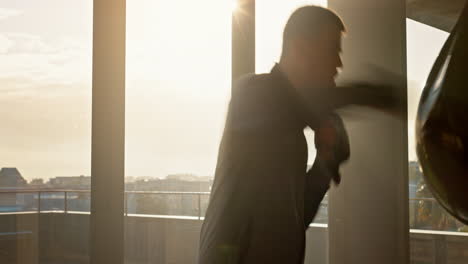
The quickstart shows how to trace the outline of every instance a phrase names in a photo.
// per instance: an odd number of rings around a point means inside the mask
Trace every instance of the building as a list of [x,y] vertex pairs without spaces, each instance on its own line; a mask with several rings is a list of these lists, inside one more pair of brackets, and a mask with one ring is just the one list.
[[91,176],[87,176],[82,175],[78,176],[63,176],[52,178],[49,181],[49,185],[54,188],[59,188],[80,189],[90,189],[91,183]]
[[13,167],[7,168],[9,167],[5,167],[0,170],[0,188],[12,188],[25,187],[27,183],[17,168]]
[[[21,188],[26,187],[27,183],[17,168],[12,167],[10,168],[2,168],[0,171],[0,190],[9,190]],[[22,206],[23,195],[15,193],[1,193],[0,204],[0,212],[11,211],[16,211],[21,210]]]

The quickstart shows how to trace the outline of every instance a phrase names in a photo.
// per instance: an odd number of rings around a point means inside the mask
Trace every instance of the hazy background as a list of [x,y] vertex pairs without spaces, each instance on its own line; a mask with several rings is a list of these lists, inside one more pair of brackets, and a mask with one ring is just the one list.
[[[127,2],[127,38],[126,175],[163,177],[171,173],[193,173],[201,176],[212,175],[230,93],[231,53],[231,14],[233,7],[232,1],[208,0],[197,1],[189,0],[168,1],[136,0]],[[0,167],[17,167],[26,179],[90,174],[91,108],[92,1],[73,0],[1,1],[0,8]],[[421,90],[432,64],[448,34],[407,19],[409,119],[409,159],[415,159],[413,133],[415,111]],[[280,55],[282,29],[288,16],[296,7],[310,3],[325,5],[327,1],[277,1],[257,0],[257,72],[268,72]]]

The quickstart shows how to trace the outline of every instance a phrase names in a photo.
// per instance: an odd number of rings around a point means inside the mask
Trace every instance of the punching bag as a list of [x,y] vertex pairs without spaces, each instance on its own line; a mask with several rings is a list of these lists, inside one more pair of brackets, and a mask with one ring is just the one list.
[[448,212],[462,222],[468,225],[468,3],[463,10],[452,32],[443,47],[431,71],[419,102],[416,124],[416,150],[426,183],[436,199]]

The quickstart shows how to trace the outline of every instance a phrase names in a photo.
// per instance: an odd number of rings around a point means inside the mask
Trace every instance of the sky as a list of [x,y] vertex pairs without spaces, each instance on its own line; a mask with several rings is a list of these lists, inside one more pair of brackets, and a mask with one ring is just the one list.
[[90,170],[91,73],[92,1],[76,1],[50,0],[38,1],[16,0],[14,1],[2,1],[0,7],[0,123],[0,167],[17,167],[26,179],[64,175],[88,174]]
[[[202,176],[213,174],[229,96],[231,79],[230,37],[232,3],[228,1],[210,0],[185,0],[171,1],[136,0],[127,2],[126,127],[126,176],[163,176],[174,173],[192,173]],[[76,0],[2,1],[0,8],[0,123],[0,167],[17,167],[26,179],[82,175],[90,175],[91,120],[92,1]],[[448,34],[408,19],[408,51],[410,159],[414,159],[413,123],[418,97],[433,62]],[[282,29],[290,13],[299,6],[306,4],[325,5],[326,1],[279,1],[257,0],[257,22],[256,72],[267,72],[279,58]],[[314,152],[311,148],[309,162],[313,159]],[[312,140],[312,133],[308,131],[308,139]]]
[[416,160],[414,132],[416,114],[420,96],[426,82],[427,77],[443,45],[448,37],[448,33],[426,25],[409,19],[407,19],[407,68],[408,90],[408,134],[409,160]]

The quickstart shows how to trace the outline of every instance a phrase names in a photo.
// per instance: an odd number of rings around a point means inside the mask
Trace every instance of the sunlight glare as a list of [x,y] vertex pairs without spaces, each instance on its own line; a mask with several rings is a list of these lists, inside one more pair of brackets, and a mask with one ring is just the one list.
[[233,13],[237,11],[239,6],[238,3],[238,1],[236,0],[231,0],[231,10]]

